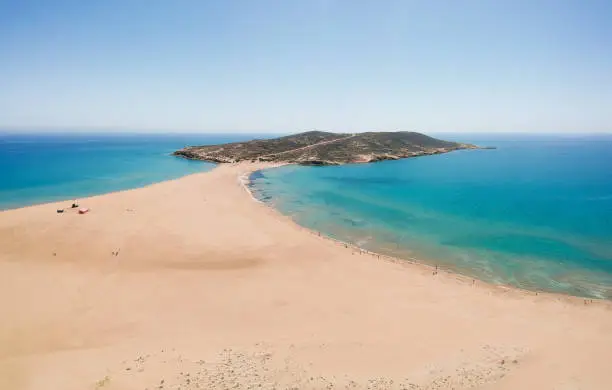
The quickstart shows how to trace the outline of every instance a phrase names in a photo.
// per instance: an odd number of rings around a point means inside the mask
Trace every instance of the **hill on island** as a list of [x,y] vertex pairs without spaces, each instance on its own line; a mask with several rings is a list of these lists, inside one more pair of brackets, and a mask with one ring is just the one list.
[[219,163],[231,163],[247,161],[294,163],[304,165],[336,165],[350,163],[361,163],[404,158],[443,153],[461,149],[474,149],[478,147],[472,145],[441,140],[416,132],[369,132],[353,134],[315,131],[301,133],[272,139],[258,139],[250,141],[215,145],[195,146],[190,146],[175,152],[176,156]]

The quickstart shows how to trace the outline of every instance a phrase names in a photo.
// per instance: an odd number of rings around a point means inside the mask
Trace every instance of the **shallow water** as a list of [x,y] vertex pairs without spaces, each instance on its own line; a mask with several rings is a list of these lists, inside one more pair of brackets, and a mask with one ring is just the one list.
[[445,135],[446,139],[496,146],[496,150],[459,151],[447,154],[372,164],[331,167],[302,167],[290,166],[253,173],[250,184],[255,196],[294,218],[298,223],[336,238],[355,243],[365,248],[400,257],[416,257],[490,282],[583,296],[612,298],[612,136],[573,137],[567,136],[458,136]]

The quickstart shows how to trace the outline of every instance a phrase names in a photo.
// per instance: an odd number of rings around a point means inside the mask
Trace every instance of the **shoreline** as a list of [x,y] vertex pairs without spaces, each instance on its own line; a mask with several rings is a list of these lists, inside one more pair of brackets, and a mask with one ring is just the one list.
[[[287,163],[258,162],[254,163],[234,163],[230,165],[238,166],[253,165],[246,171],[236,177],[237,181],[253,202],[262,206],[271,211],[274,217],[283,222],[287,221],[290,225],[315,237],[345,248],[354,250],[361,254],[365,254],[391,263],[415,267],[417,272],[433,272],[437,274],[441,272],[448,277],[458,280],[467,285],[477,283],[498,292],[515,292],[521,295],[547,297],[570,301],[575,304],[594,303],[598,302],[608,306],[612,311],[612,300],[604,298],[586,297],[566,293],[543,290],[534,290],[506,284],[496,284],[470,276],[461,272],[447,269],[415,257],[406,258],[393,256],[365,249],[355,244],[331,237],[323,233],[299,224],[289,216],[283,214],[272,206],[254,196],[248,185],[250,181],[250,177],[254,172],[277,168],[293,164]],[[211,169],[203,172],[191,173],[175,178],[152,183],[143,186],[94,195],[76,199],[80,202],[103,197],[110,195],[136,191],[141,189],[179,180],[189,177],[208,173],[230,164],[218,163]],[[0,214],[8,212],[51,206],[57,207],[65,203],[72,203],[71,198],[58,201],[53,201],[9,209],[0,210]]]
[[272,164],[220,165],[213,170],[130,190],[80,199],[80,205],[91,209],[85,216],[70,212],[57,215],[55,208],[68,202],[32,206],[0,213],[0,303],[5,321],[0,321],[0,388],[23,390],[50,389],[73,390],[102,388],[110,390],[154,388],[195,390],[205,388],[294,388],[415,389],[492,387],[498,389],[561,387],[609,388],[609,361],[612,355],[612,305],[607,301],[584,302],[581,298],[545,293],[538,294],[489,284],[444,271],[432,276],[432,266],[376,254],[319,234],[300,225],[264,203],[254,201],[245,187],[245,175]]
[[415,257],[407,257],[409,258],[391,256],[362,248],[355,244],[331,237],[325,234],[304,226],[298,223],[290,217],[283,214],[271,205],[256,198],[248,186],[250,182],[250,175],[258,171],[272,169],[292,164],[283,163],[267,167],[256,168],[242,175],[239,179],[242,187],[248,194],[252,200],[262,205],[276,213],[278,218],[286,219],[292,224],[312,235],[338,245],[353,249],[358,251],[362,254],[366,254],[382,260],[397,264],[404,264],[425,269],[426,271],[438,273],[442,271],[448,276],[461,280],[464,284],[474,284],[474,282],[497,291],[501,291],[505,292],[512,291],[522,295],[539,296],[548,296],[560,299],[567,299],[575,304],[588,302],[592,303],[599,302],[609,306],[612,310],[612,299],[586,297],[574,295],[569,293],[555,292],[544,290],[533,290],[507,284],[496,284],[456,271],[451,270],[435,265],[430,264],[425,261]]
[[[211,163],[206,161],[200,161],[203,163],[214,166],[207,170],[198,172],[189,172],[177,177],[164,179],[135,187],[130,187],[122,189],[112,190],[109,192],[98,193],[82,196],[78,196],[74,198],[64,198],[57,200],[50,200],[29,204],[6,208],[2,208],[0,205],[0,213],[17,210],[40,206],[56,204],[63,202],[72,202],[73,200],[86,199],[118,193],[144,188],[161,183],[180,179],[189,176],[209,172],[216,168],[218,164]],[[167,157],[181,158],[170,154]]]

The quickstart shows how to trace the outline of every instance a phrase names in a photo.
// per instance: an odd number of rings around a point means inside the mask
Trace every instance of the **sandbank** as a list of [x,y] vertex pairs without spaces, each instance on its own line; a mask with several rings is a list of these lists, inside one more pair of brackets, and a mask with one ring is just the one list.
[[385,259],[312,234],[262,203],[255,202],[243,188],[243,175],[272,165],[247,163],[220,166],[210,171],[145,187],[79,200],[92,211],[84,215],[69,211],[59,215],[54,210],[70,205],[69,201],[0,212],[0,389],[70,389],[325,388],[439,388],[544,389],[551,388],[610,389],[609,363],[612,358],[612,305],[606,301],[597,301],[497,287],[441,271],[434,275],[430,267]]

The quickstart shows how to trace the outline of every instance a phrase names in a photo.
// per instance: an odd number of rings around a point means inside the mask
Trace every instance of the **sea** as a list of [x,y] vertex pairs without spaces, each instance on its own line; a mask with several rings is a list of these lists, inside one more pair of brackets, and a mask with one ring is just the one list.
[[493,150],[465,150],[445,154],[367,164],[320,167],[289,166],[252,173],[250,184],[254,196],[290,217],[299,224],[328,236],[377,252],[404,259],[422,262],[484,281],[536,291],[545,291],[587,297],[612,299],[612,135],[527,135],[439,134],[438,138],[497,147]]
[[254,135],[235,134],[225,135],[205,134],[112,134],[78,133],[48,134],[0,132],[0,210],[68,199],[72,199],[141,187],[150,184],[212,169],[214,164],[188,160],[170,155],[174,151],[188,145],[213,144],[251,139]]
[[[546,291],[586,297],[612,299],[612,135],[542,135],[432,134],[440,138],[497,147],[493,150],[467,150],[438,155],[368,164],[322,167],[287,166],[252,173],[249,186],[257,198],[306,227],[366,249],[408,260],[426,263],[484,281],[536,291]],[[212,169],[213,164],[174,157],[170,153],[187,145],[203,145],[273,137],[269,134],[162,134],[13,134],[0,132],[0,210],[125,190]]]

